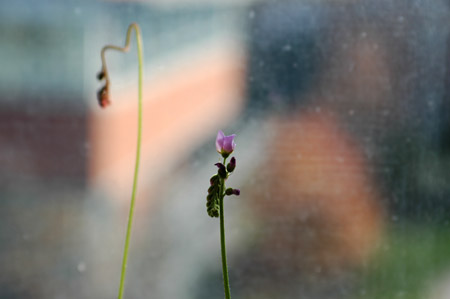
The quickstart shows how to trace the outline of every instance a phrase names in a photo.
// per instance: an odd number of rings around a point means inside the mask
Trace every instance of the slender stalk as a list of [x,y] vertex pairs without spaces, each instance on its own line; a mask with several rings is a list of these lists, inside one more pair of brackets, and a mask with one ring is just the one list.
[[138,113],[137,144],[135,166],[133,183],[131,199],[129,213],[123,257],[121,274],[118,297],[119,299],[123,299],[124,287],[128,257],[129,245],[130,241],[132,224],[133,220],[138,178],[140,159],[142,127],[142,98],[143,76],[143,64],[142,43],[142,39],[140,29],[136,23],[132,23],[128,28],[127,32],[125,45],[123,48],[110,45],[104,47],[101,52],[102,65],[104,74],[105,74],[106,84],[109,84],[109,79],[105,59],[105,52],[109,49],[115,50],[123,52],[127,52],[129,49],[131,34],[132,30],[135,30],[136,34],[138,57]]
[[[225,193],[224,195],[225,189],[225,179],[221,179],[222,183],[221,186],[220,195],[219,205],[220,203],[220,233],[221,249],[222,263],[223,275],[224,287],[225,297],[226,299],[230,299],[231,298],[230,289],[229,279],[227,265],[226,251],[225,240],[225,234],[224,211],[224,202]],[[224,158],[223,164],[226,165],[226,158]]]

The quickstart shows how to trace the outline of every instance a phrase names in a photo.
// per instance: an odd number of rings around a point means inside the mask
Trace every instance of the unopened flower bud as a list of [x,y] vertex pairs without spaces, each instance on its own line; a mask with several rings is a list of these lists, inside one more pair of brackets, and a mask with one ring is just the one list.
[[232,157],[226,168],[228,172],[233,172],[236,166],[236,161],[235,157]]
[[218,174],[222,179],[226,179],[227,175],[225,167],[222,163],[216,163],[215,165],[219,168],[218,173]]
[[211,194],[216,188],[216,186],[215,185],[211,185],[208,189],[208,194]]
[[210,202],[213,198],[214,195],[211,193],[210,192],[207,196],[207,202]]
[[219,216],[219,211],[218,207],[213,207],[208,209],[207,210],[207,211],[210,217],[213,217],[218,218]]
[[233,194],[233,188],[227,188],[225,192],[226,195],[229,196]]
[[215,185],[217,182],[219,178],[217,174],[213,175],[210,179],[210,185]]
[[97,74],[97,79],[100,80],[104,79],[105,77],[105,73],[103,70],[101,71]]
[[108,89],[108,85],[106,85],[100,89],[97,94],[97,96],[99,103],[102,108],[104,108],[109,105],[110,105]]
[[240,191],[239,189],[227,188],[225,192],[225,195],[230,196],[230,195],[234,195],[238,196],[240,195]]

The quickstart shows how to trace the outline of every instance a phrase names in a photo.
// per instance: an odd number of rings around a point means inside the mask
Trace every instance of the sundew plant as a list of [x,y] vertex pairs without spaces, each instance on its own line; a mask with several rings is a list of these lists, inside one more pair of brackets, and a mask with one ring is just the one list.
[[226,188],[225,182],[235,169],[236,165],[236,158],[232,157],[227,165],[227,159],[234,150],[236,145],[234,140],[237,135],[233,134],[227,137],[222,131],[219,131],[216,140],[216,149],[224,161],[215,164],[218,168],[218,172],[210,178],[210,187],[208,188],[207,203],[206,202],[208,216],[220,218],[220,238],[224,287],[225,297],[227,299],[231,298],[230,286],[228,273],[226,253],[225,238],[224,209],[224,200],[225,196],[240,195],[240,189]]

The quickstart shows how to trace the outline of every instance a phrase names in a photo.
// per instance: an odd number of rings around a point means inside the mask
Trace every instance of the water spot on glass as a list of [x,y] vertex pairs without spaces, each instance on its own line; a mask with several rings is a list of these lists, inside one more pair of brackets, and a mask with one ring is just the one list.
[[77,15],[81,15],[82,11],[80,7],[76,7],[74,10],[74,14]]
[[356,112],[352,109],[348,111],[348,114],[351,116],[353,116],[355,113]]
[[382,116],[388,116],[390,114],[390,110],[386,109],[385,108],[382,112]]
[[84,262],[80,262],[79,264],[78,262],[77,269],[80,273],[81,273],[85,272],[87,267],[86,268],[86,264]]
[[400,23],[404,22],[404,18],[405,20],[404,16],[398,16],[397,21]]
[[362,32],[361,34],[361,38],[366,38],[367,36],[367,32]]
[[348,67],[348,71],[351,72],[353,71],[355,67],[355,63],[354,62],[350,62],[352,63],[349,63]]
[[254,10],[252,10],[248,13],[248,17],[249,19],[253,19],[255,17],[255,13]]
[[284,52],[288,52],[292,50],[292,46],[289,44],[285,44],[287,45],[284,45],[282,49]]
[[303,223],[305,223],[309,218],[309,213],[307,212],[302,212],[304,211],[300,212],[298,216],[298,220]]
[[335,160],[339,163],[343,163],[345,160],[343,157],[339,156],[338,156],[334,158],[336,159]]
[[397,222],[398,220],[398,216],[394,215],[393,216],[392,214],[391,219],[393,222]]
[[315,108],[315,112],[317,112],[317,113],[321,112],[321,107],[320,106],[316,106]]

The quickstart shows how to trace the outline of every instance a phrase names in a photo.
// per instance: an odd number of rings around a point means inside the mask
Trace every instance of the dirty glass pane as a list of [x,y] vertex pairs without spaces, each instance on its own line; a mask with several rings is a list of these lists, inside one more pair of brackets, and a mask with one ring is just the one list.
[[141,27],[144,47],[143,132],[138,188],[124,298],[224,298],[218,219],[209,217],[205,206],[210,177],[218,172],[214,164],[221,161],[214,144],[218,130],[236,135],[236,168],[226,185],[240,190],[240,196],[225,197],[227,249],[232,298],[390,299],[445,299],[450,297],[450,7],[449,1],[398,0],[244,1],[38,1],[20,0],[0,3],[0,252],[0,298],[117,298],[134,168],[137,132],[137,57],[133,34],[129,54],[108,52],[106,56],[111,82],[111,106],[101,110],[95,96],[102,83],[95,78],[101,68],[100,51],[105,44],[123,46],[128,25],[134,21]]

